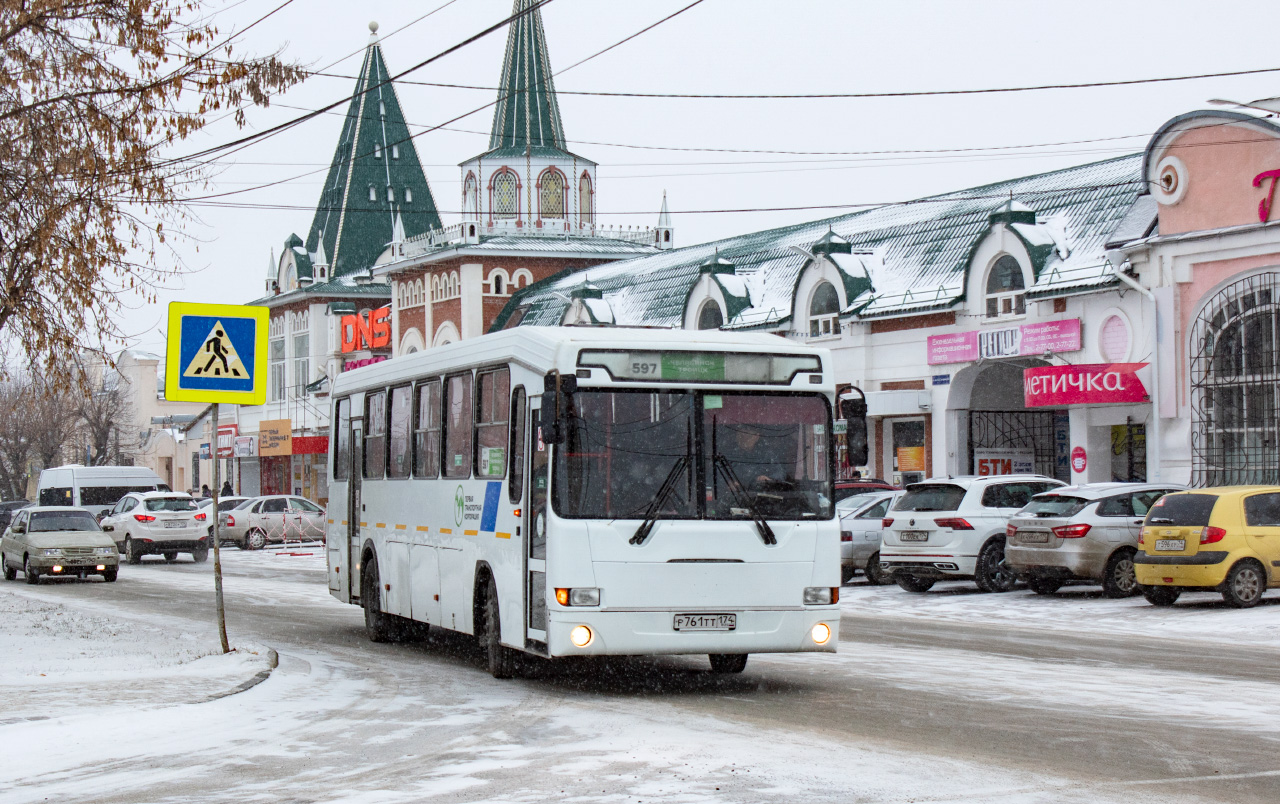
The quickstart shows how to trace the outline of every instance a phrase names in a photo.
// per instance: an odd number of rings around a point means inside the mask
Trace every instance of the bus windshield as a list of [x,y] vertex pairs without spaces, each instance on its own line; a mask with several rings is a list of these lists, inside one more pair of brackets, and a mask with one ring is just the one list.
[[793,394],[608,391],[583,390],[573,396],[574,411],[567,442],[559,449],[555,463],[554,505],[559,515],[572,518],[636,519],[650,514],[663,519],[830,519],[833,499],[828,448],[830,409],[822,396]]

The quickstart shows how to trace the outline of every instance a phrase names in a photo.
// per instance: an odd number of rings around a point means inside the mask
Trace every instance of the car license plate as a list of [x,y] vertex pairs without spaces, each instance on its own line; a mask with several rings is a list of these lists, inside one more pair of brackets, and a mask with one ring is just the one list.
[[1049,532],[1045,531],[1017,531],[1017,540],[1022,543],[1047,543],[1049,540]]
[[679,631],[730,631],[736,629],[736,614],[678,614],[674,616],[673,629]]
[[182,528],[186,526],[186,522],[179,520],[169,520],[164,523],[164,528]]
[[1155,541],[1155,549],[1158,551],[1181,551],[1185,550],[1185,539],[1160,539]]
[[899,536],[900,540],[904,542],[923,542],[928,540],[928,532],[922,531],[909,530],[907,531],[902,531]]

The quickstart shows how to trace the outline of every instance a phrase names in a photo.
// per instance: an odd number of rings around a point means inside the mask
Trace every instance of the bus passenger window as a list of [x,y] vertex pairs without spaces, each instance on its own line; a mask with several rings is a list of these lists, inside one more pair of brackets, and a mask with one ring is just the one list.
[[515,389],[512,395],[510,420],[512,424],[510,433],[509,454],[510,474],[508,487],[509,501],[518,506],[522,498],[525,459],[524,446],[526,397],[524,387],[520,386]]
[[365,414],[364,462],[363,473],[364,478],[376,479],[384,477],[386,462],[386,444],[387,440],[386,427],[386,391],[371,392],[366,395]]
[[334,443],[334,462],[331,476],[336,480],[347,480],[350,457],[350,399],[342,399],[337,402],[335,420],[336,424]]
[[468,478],[471,473],[472,443],[472,431],[474,408],[472,402],[472,375],[468,372],[447,377],[445,385],[444,414],[444,438],[443,475],[448,478]]
[[439,380],[434,380],[417,387],[415,440],[414,451],[415,457],[414,476],[420,478],[434,478],[438,476],[440,464],[440,397],[441,389]]
[[510,391],[510,369],[502,368],[497,370],[479,373],[477,377],[477,393],[476,444],[477,448],[476,477],[499,478],[506,476],[507,428],[507,419]]
[[410,417],[411,389],[408,385],[391,389],[391,401],[389,439],[389,461],[388,476],[394,478],[407,478],[410,473],[410,431],[411,421]]

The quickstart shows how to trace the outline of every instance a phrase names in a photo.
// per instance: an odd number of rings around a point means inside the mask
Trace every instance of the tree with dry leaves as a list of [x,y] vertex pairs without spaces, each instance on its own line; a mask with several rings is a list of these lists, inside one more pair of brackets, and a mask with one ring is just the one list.
[[224,112],[243,125],[245,107],[268,104],[270,95],[303,79],[303,70],[274,54],[260,58],[240,57],[195,0],[0,0],[0,291],[0,338],[18,344],[44,381],[59,388],[74,383],[89,391],[80,363],[66,358],[120,337],[115,317],[122,292],[146,292],[174,271],[176,261],[164,243],[186,218],[181,202],[183,193],[203,180],[202,166],[171,158],[177,145]]

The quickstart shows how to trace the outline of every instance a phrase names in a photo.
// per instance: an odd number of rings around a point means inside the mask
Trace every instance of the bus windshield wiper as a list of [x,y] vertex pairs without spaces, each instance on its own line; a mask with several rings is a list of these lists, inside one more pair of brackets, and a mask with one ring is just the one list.
[[678,478],[688,465],[688,455],[679,458],[672,467],[653,499],[643,521],[629,541],[632,545],[640,545],[646,540],[655,525],[662,507],[675,488]]
[[745,488],[737,476],[728,460],[722,454],[716,453],[712,456],[715,470],[723,474],[727,485],[734,495],[738,503],[749,512],[763,541],[767,545],[773,545],[777,543],[775,535],[761,514],[752,495]]

